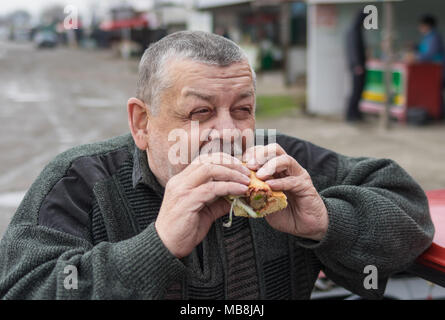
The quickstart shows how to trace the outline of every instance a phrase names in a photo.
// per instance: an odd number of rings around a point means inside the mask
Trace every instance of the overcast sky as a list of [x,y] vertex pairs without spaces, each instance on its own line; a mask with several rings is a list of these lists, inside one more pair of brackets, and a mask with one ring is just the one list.
[[11,0],[7,1],[2,1],[0,8],[0,15],[4,15],[18,9],[24,9],[33,15],[38,15],[43,8],[50,6],[54,4],[69,5],[73,5],[77,7],[80,14],[86,13],[93,4],[100,7],[121,3],[130,3],[134,5],[139,9],[144,9],[151,4],[152,0],[83,0],[15,0]]
[[79,7],[79,10],[85,10],[91,1],[89,0],[31,0],[33,1],[25,0],[14,0],[12,1],[2,1],[0,8],[0,14],[3,15],[11,12],[18,9],[24,9],[34,15],[40,13],[41,9],[54,4],[61,4],[63,5],[72,4]]

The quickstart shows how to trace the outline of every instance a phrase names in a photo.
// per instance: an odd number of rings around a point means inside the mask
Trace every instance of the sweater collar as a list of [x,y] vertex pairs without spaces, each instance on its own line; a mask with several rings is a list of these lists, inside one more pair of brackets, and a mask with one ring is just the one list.
[[156,177],[149,167],[147,155],[145,150],[141,150],[136,146],[134,147],[133,158],[134,160],[133,165],[132,180],[133,184],[133,188],[135,188],[139,185],[142,184],[147,186],[154,190],[162,199],[163,197],[165,188],[159,183]]

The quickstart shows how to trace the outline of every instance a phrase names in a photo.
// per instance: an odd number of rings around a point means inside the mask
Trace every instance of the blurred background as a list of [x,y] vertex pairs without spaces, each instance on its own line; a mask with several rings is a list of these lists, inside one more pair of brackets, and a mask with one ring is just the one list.
[[[443,62],[445,58],[442,36],[445,32],[445,2],[434,0],[412,0],[390,1],[326,0],[289,1],[285,0],[126,0],[36,0],[32,1],[17,0],[1,3],[0,16],[0,237],[3,233],[26,191],[46,164],[57,154],[76,145],[98,141],[128,132],[125,101],[135,94],[138,61],[146,47],[166,35],[179,30],[200,30],[217,33],[238,43],[246,52],[257,73],[257,127],[275,129],[350,156],[368,156],[394,159],[412,175],[425,190],[445,189],[445,126],[443,122]],[[389,297],[407,299],[445,298],[445,289],[432,285],[421,279],[402,275],[391,280],[387,292]],[[319,280],[313,297],[354,297],[326,280]],[[363,15],[364,7],[372,4],[367,15]]]

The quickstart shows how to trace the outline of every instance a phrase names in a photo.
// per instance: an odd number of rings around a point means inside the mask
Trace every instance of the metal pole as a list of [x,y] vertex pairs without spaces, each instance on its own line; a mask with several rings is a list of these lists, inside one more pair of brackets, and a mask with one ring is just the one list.
[[287,86],[289,83],[289,51],[290,29],[290,4],[286,1],[282,1],[280,5],[280,39],[282,50],[283,56],[283,68],[284,82]]
[[392,102],[392,62],[393,56],[392,45],[393,35],[392,31],[393,27],[393,6],[391,1],[384,1],[384,40],[383,51],[385,58],[384,69],[385,98],[386,97],[383,110],[380,120],[381,129],[386,130],[390,129],[390,110]]

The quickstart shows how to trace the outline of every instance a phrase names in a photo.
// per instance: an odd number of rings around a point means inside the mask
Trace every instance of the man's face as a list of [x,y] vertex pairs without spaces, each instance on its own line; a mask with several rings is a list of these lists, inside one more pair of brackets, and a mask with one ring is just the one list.
[[424,35],[429,33],[431,29],[431,27],[427,24],[422,23],[420,24],[419,25],[419,32]]
[[[247,129],[254,130],[255,124],[255,97],[252,73],[247,62],[235,63],[225,67],[216,66],[195,62],[191,60],[176,60],[170,63],[165,63],[168,67],[170,80],[173,86],[162,91],[161,96],[159,114],[150,117],[148,123],[148,158],[150,166],[160,180],[161,184],[165,184],[169,178],[183,170],[197,155],[196,151],[200,151],[211,146],[220,145],[220,141],[230,142],[234,131],[242,132]],[[185,134],[181,143],[182,147],[186,142],[187,158],[187,163],[172,163],[173,146],[178,144],[179,139],[173,140],[177,132]],[[199,146],[199,150],[194,150],[193,146]]]

